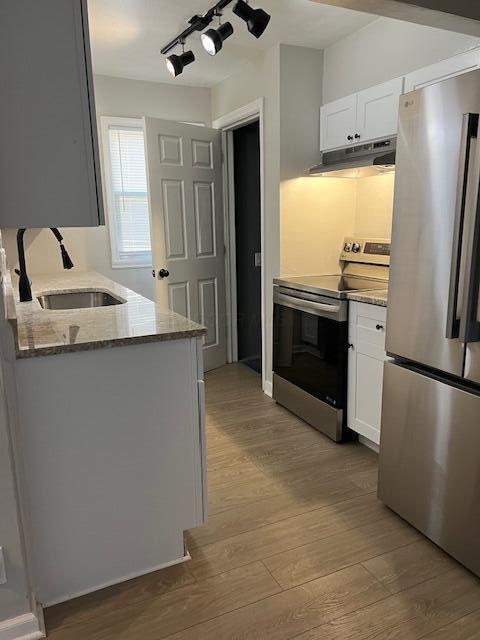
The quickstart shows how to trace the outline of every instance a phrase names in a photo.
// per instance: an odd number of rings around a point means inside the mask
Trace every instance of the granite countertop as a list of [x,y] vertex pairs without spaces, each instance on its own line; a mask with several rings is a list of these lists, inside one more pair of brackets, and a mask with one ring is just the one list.
[[361,302],[375,305],[380,306],[387,307],[388,299],[388,290],[386,289],[384,290],[378,290],[355,292],[350,293],[347,295],[347,299],[353,301]]
[[[95,272],[80,272],[72,271],[50,275],[36,275],[32,277],[32,289],[33,301],[20,303],[16,286],[13,291],[14,304],[9,306],[9,319],[14,328],[17,359],[43,355],[49,355],[142,343],[181,339],[202,336],[207,330],[200,325],[171,311],[162,309],[157,304]],[[123,304],[102,307],[67,310],[43,310],[36,297],[43,294],[78,291],[87,291],[93,289],[100,290],[122,300]],[[12,297],[12,292],[7,290],[6,295]]]

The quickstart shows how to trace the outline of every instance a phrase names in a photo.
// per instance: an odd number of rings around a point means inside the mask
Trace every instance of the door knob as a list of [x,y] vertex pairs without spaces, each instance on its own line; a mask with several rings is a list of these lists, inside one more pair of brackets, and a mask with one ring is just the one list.
[[158,274],[158,278],[161,279],[168,278],[170,274],[168,270],[163,268],[159,270]]

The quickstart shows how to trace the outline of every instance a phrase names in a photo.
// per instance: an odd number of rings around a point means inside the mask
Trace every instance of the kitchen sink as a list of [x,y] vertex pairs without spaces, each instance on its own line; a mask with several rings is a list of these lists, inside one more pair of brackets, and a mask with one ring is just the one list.
[[61,310],[102,307],[123,304],[125,301],[116,297],[107,292],[91,289],[93,290],[46,294],[36,297],[42,308],[46,310]]

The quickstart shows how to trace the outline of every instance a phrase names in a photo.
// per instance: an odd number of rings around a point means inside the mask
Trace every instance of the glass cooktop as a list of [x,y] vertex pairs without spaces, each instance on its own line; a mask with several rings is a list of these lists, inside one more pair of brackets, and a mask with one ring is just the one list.
[[361,291],[382,290],[386,289],[389,285],[385,281],[346,275],[322,275],[320,276],[307,276],[275,279],[275,283],[285,287],[302,291],[336,297],[343,297],[349,292]]

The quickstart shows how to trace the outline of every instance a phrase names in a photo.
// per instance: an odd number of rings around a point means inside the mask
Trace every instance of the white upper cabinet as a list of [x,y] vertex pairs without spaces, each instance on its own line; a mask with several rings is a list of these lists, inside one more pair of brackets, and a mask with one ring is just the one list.
[[357,140],[360,142],[389,136],[397,134],[397,127],[399,103],[399,98],[403,90],[403,78],[397,78],[392,80],[362,91],[357,94],[356,133],[360,136]]
[[347,146],[365,141],[396,135],[397,131],[398,108],[399,98],[403,89],[403,78],[397,78],[327,104],[321,108],[320,149],[325,150]]
[[405,76],[405,92],[413,91],[443,80],[480,68],[480,49],[476,49],[439,62],[415,71]]
[[0,0],[0,84],[1,88],[0,111],[0,227],[79,227],[103,224],[103,207],[91,65],[86,0]]
[[324,105],[321,109],[321,119],[320,132],[321,136],[320,145],[320,149],[329,149],[344,146],[352,143],[356,125],[356,116],[357,106],[356,95],[354,94]]

